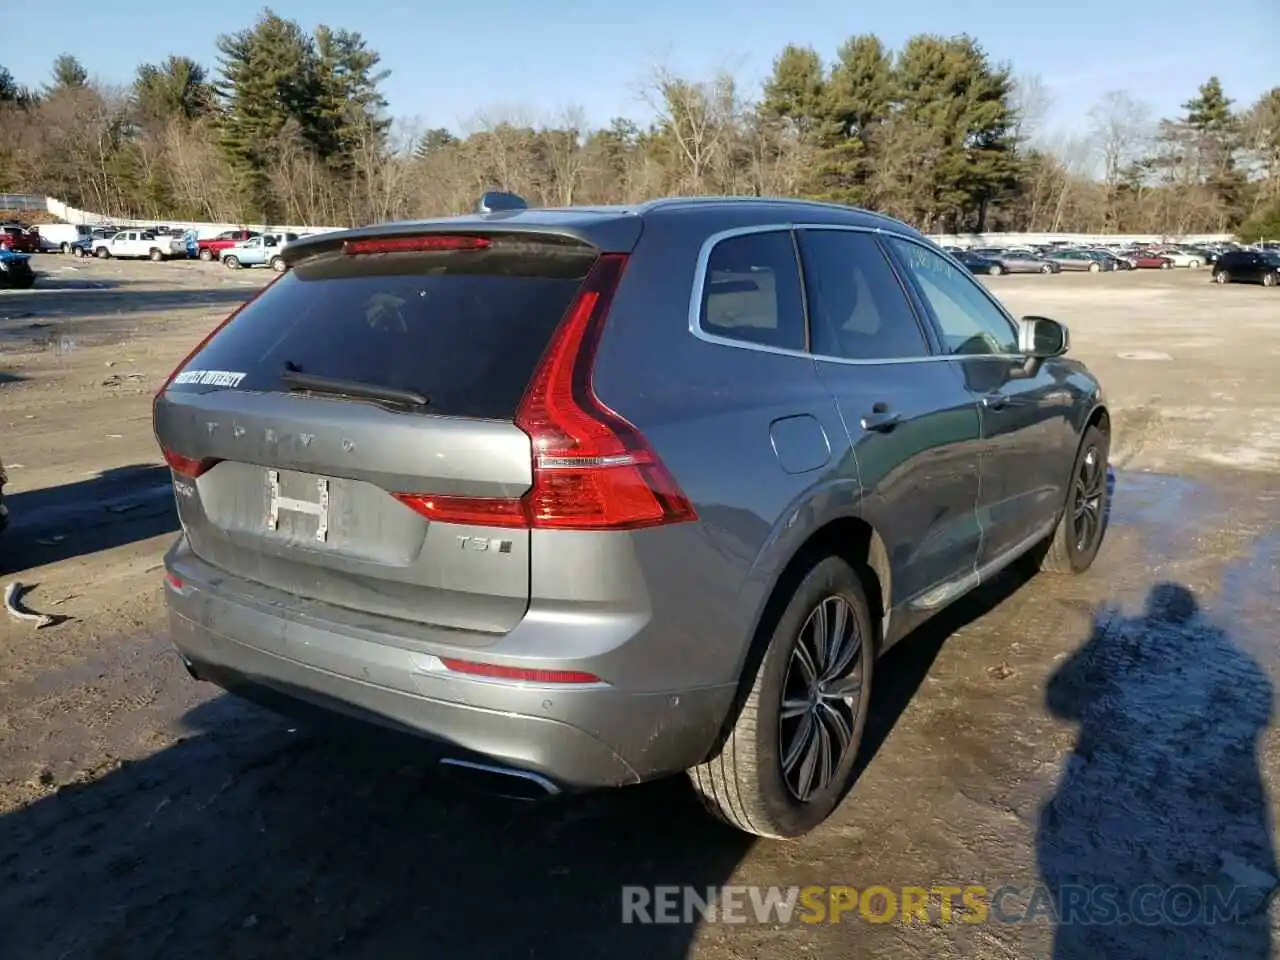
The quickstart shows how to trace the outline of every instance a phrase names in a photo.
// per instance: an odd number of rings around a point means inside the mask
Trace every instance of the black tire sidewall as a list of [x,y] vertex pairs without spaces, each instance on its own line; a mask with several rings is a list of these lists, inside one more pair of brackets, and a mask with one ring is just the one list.
[[[1086,430],[1073,463],[1069,480],[1067,501],[1061,525],[1064,537],[1063,547],[1071,567],[1075,572],[1082,572],[1092,565],[1105,539],[1110,512],[1109,450],[1109,437],[1092,425]],[[1100,530],[1090,548],[1083,553],[1078,550],[1072,522],[1075,482],[1087,453],[1092,448],[1096,448],[1101,456],[1104,479],[1100,508]]]
[[[828,557],[812,567],[799,584],[775,628],[760,669],[760,695],[756,716],[756,760],[759,791],[771,822],[779,835],[791,837],[805,834],[826,820],[847,792],[855,767],[867,717],[874,667],[875,642],[869,607],[860,578],[847,562],[837,557]],[[845,596],[856,615],[863,645],[863,686],[849,752],[835,773],[831,785],[803,804],[794,798],[783,779],[780,760],[779,719],[784,683],[793,648],[803,625],[819,601],[833,595]]]

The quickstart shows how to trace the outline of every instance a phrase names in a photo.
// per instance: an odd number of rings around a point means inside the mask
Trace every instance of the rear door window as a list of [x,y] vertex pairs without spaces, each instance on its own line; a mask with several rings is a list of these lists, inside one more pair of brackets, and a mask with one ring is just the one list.
[[252,302],[189,361],[169,389],[178,392],[233,388],[244,391],[288,392],[281,375],[288,369],[316,376],[416,392],[430,399],[425,413],[494,419],[512,418],[536,366],[596,256],[592,248],[561,243],[495,240],[489,250],[358,255],[327,253],[299,263]]
[[901,284],[875,237],[868,233],[838,230],[805,230],[798,232],[811,326],[812,352],[817,355],[860,360],[885,360],[924,357],[930,349]]

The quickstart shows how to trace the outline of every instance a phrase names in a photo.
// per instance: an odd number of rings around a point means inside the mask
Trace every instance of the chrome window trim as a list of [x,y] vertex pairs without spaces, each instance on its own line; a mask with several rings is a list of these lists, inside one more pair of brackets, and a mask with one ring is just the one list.
[[[921,357],[854,359],[752,343],[708,332],[701,324],[702,302],[710,256],[719,243],[735,238],[763,233],[786,232],[794,236],[798,230],[836,230],[865,233],[906,240],[940,254],[960,271],[967,273],[967,268],[928,241],[924,242],[904,234],[876,227],[842,224],[775,222],[727,229],[710,235],[701,245],[696,264],[688,313],[688,329],[694,337],[709,344],[767,354],[853,366],[968,361],[985,359],[1006,361],[1017,358],[1018,354],[977,354],[973,355],[931,354]],[[977,285],[1005,318],[1011,320],[1010,315],[981,285]],[[800,272],[801,266],[797,258],[796,269]],[[1015,332],[1020,328],[1014,323]]]

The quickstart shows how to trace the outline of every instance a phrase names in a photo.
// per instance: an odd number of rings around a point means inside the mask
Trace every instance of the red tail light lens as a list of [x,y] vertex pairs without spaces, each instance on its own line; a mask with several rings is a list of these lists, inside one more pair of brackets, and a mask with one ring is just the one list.
[[420,252],[465,251],[486,249],[491,246],[491,240],[485,237],[446,235],[352,240],[344,242],[343,251],[349,255],[355,255],[385,253]]
[[598,259],[552,339],[522,401],[514,422],[534,439],[533,488],[524,498],[533,528],[591,530],[622,530],[695,520],[696,513],[654,451],[631,423],[601,403],[592,386],[592,370],[603,324],[626,265],[626,255],[606,254]]
[[600,402],[592,387],[592,372],[602,327],[627,261],[626,255],[608,254],[599,257],[551,339],[517,411],[514,422],[533,439],[533,486],[521,499],[473,498],[404,493],[395,496],[423,516],[442,522],[514,528],[581,530],[627,530],[697,520],[694,509],[662,462],[633,424]]
[[212,458],[192,458],[161,448],[166,462],[174,472],[188,479],[196,479],[215,465],[218,461]]
[[591,684],[602,682],[597,676],[586,672],[509,667],[470,661],[446,658],[441,661],[447,669],[454,672],[497,679],[552,684]]

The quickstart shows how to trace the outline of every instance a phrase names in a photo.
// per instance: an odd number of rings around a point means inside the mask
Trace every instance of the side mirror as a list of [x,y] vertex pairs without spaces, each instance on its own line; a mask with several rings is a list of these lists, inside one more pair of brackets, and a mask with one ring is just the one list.
[[1035,377],[1044,361],[1064,355],[1069,349],[1069,331],[1064,324],[1046,317],[1028,316],[1019,320],[1018,349],[1027,358],[1022,366],[1011,373],[1011,379],[1023,379]]
[[1019,324],[1019,352],[1038,360],[1051,359],[1063,355],[1069,350],[1070,340],[1068,328],[1063,324],[1050,318],[1037,316],[1023,317]]

